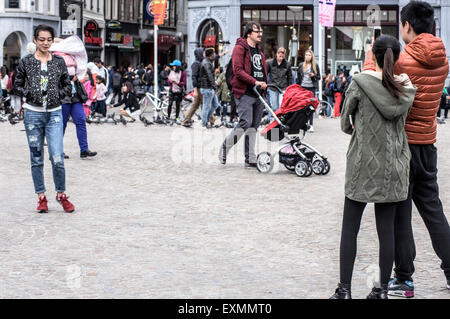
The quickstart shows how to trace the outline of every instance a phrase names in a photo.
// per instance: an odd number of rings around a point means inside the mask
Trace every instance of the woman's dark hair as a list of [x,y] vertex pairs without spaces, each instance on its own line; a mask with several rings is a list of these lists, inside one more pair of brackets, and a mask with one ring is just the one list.
[[7,74],[7,70],[5,66],[2,66],[0,69],[0,74],[1,78],[4,78]]
[[127,88],[127,92],[132,93],[134,93],[134,88],[132,84],[133,83],[131,83],[127,81],[124,84],[124,86],[128,87]]
[[261,25],[258,23],[254,21],[251,21],[247,23],[244,28],[244,38],[247,38],[249,34],[250,34],[253,32],[253,28],[255,25],[258,29],[262,29]]
[[215,53],[213,52],[215,52],[213,48],[209,48],[205,50],[205,56],[208,57],[209,57]]
[[398,40],[392,36],[386,35],[382,35],[374,42],[372,50],[376,58],[377,63],[379,67],[383,69],[382,74],[382,84],[392,95],[398,99],[402,93],[404,95],[403,83],[396,81],[394,77],[394,66],[398,59],[400,54],[401,46]]
[[106,80],[102,77],[98,75],[96,76],[96,80],[99,80],[101,83],[106,84],[105,81]]
[[431,33],[433,28],[434,22],[434,10],[432,6],[428,3],[423,1],[412,1],[402,8],[401,13],[401,22],[403,26],[408,22],[411,26],[416,34],[419,35],[423,33]]
[[88,74],[89,80],[91,84],[91,86],[94,86],[95,85],[94,80],[92,73],[89,68],[88,68],[86,72]]
[[39,35],[40,32],[48,32],[52,35],[51,36],[53,40],[55,36],[55,32],[54,29],[50,26],[42,24],[36,27],[34,31],[34,38],[37,39]]

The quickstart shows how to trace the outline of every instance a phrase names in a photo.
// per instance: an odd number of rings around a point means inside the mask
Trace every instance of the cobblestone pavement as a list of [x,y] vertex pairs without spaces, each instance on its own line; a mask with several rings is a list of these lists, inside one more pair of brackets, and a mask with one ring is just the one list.
[[[327,155],[332,167],[329,175],[300,178],[280,166],[267,176],[243,167],[242,140],[234,149],[226,166],[219,165],[217,158],[219,145],[228,130],[157,126],[145,127],[139,122],[127,125],[88,125],[89,146],[100,154],[92,159],[81,161],[73,123],[69,123],[65,141],[67,180],[67,193],[76,206],[75,214],[64,214],[54,199],[51,166],[46,153],[45,170],[50,212],[42,215],[33,212],[36,206],[29,165],[29,155],[23,125],[0,124],[3,150],[0,171],[2,213],[0,225],[0,252],[2,268],[0,275],[0,298],[327,298],[333,293],[339,278],[339,240],[344,197],[343,191],[345,158],[349,137],[340,132],[337,119],[316,120],[316,131],[305,139]],[[450,298],[450,293],[444,289],[445,280],[422,220],[415,209],[413,220],[417,252],[415,281],[417,298]],[[374,221],[373,205],[369,205],[364,216],[360,233],[353,282],[354,298],[365,298],[377,273],[378,244]],[[438,139],[441,198],[446,209],[450,209],[450,124],[440,126]],[[258,138],[258,152],[276,146]]]

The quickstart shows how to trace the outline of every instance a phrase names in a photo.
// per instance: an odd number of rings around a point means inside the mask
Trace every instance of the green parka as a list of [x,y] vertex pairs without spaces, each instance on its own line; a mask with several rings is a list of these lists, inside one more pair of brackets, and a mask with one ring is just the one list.
[[395,78],[400,81],[405,81],[405,94],[396,99],[382,84],[380,72],[366,71],[361,74],[354,76],[346,93],[346,97],[341,116],[341,129],[346,133],[352,135],[347,154],[345,181],[345,196],[358,202],[386,203],[404,201],[407,197],[409,184],[410,154],[407,138],[404,127],[406,118],[414,100],[416,89],[411,83],[407,75],[403,74]]

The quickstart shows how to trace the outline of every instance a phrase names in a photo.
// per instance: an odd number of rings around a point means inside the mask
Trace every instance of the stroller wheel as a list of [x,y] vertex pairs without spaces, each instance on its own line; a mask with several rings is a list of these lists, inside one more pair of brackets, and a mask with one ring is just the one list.
[[315,174],[317,175],[321,175],[323,173],[325,166],[324,162],[321,160],[315,160],[312,165],[312,169]]
[[305,177],[309,176],[308,173],[310,173],[310,168],[307,162],[302,160],[299,160],[295,166],[295,173],[300,177]]
[[284,163],[285,168],[289,170],[290,171],[295,171],[295,165],[293,166],[285,164]]
[[270,153],[266,152],[262,152],[264,153],[260,153],[257,158],[257,168],[259,172],[264,173],[268,173],[272,170],[273,166],[273,160]]
[[330,169],[330,163],[326,160],[323,161],[324,165],[324,168],[322,172],[323,175],[325,175],[329,173]]

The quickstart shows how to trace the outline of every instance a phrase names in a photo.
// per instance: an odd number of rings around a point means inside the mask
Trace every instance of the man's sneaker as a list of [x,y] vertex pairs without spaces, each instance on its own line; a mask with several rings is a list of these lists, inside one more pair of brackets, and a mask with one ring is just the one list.
[[226,161],[227,155],[225,142],[220,148],[219,154],[218,157],[219,158],[219,162],[224,165],[226,164]]
[[387,289],[388,289],[387,285],[382,285],[382,287],[380,288],[376,288],[374,287],[367,297],[366,299],[388,299],[387,293]]
[[68,200],[69,197],[65,194],[61,194],[60,196],[56,195],[56,200],[61,204],[65,212],[70,213],[72,213],[75,209],[74,205]]
[[97,152],[93,152],[89,150],[87,150],[80,153],[80,158],[82,158],[93,157],[97,155]]
[[413,298],[414,296],[414,286],[413,282],[409,281],[401,282],[396,278],[394,278],[389,281],[388,288],[388,295],[393,296],[408,298]]
[[48,208],[46,196],[40,196],[38,202],[37,212],[40,213],[48,213]]
[[69,159],[69,156],[64,153],[63,154],[64,159]]
[[258,164],[254,163],[245,162],[245,168],[255,168],[258,166],[256,165]]
[[314,126],[312,125],[311,124],[307,132],[312,133],[314,133]]

